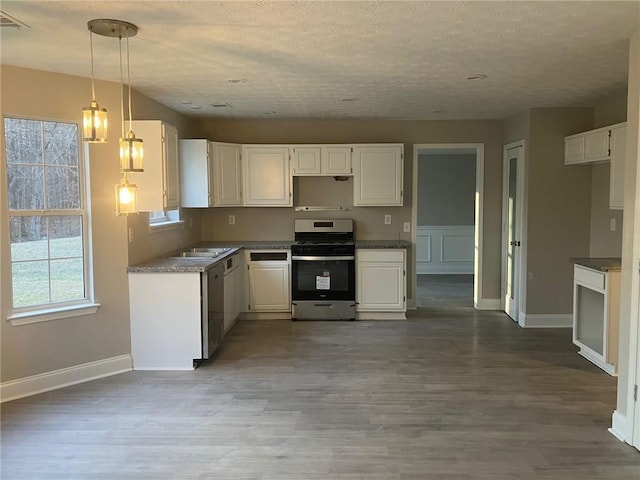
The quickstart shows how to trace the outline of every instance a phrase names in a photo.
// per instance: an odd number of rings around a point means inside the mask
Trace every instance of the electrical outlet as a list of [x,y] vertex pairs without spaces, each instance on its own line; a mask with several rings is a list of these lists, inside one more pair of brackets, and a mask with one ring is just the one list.
[[403,231],[406,233],[411,231],[411,223],[409,222],[404,222],[403,227]]
[[386,225],[390,225],[392,222],[391,215],[388,214],[384,216],[384,222]]
[[134,235],[133,229],[134,228],[130,227],[128,229],[128,239],[129,243],[133,243]]
[[229,215],[228,219],[228,223],[231,225],[235,225],[235,215]]
[[611,231],[615,231],[616,229],[616,220],[615,218],[611,218],[610,221],[610,229]]

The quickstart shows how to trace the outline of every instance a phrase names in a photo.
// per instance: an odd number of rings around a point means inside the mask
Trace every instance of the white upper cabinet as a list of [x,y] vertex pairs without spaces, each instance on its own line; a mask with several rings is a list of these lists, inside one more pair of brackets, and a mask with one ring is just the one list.
[[351,155],[352,149],[350,145],[292,145],[293,159],[293,175],[298,176],[314,176],[351,175]]
[[588,132],[585,136],[584,153],[584,158],[586,162],[594,162],[608,160],[610,155],[609,148],[609,139],[610,129],[608,128]]
[[289,146],[277,145],[243,145],[242,150],[242,163],[244,182],[244,206],[293,206],[291,187],[290,150]]
[[585,138],[584,134],[580,134],[576,135],[565,137],[565,164],[573,164],[580,163],[584,162],[584,143]]
[[[133,130],[137,137],[143,139],[144,155],[144,172],[128,174],[131,182],[138,186],[138,210],[143,212],[160,211],[174,209],[180,207],[180,170],[178,132],[176,128],[159,120],[133,121]],[[128,121],[125,128],[129,128]]]
[[627,127],[626,129],[626,124],[622,124],[611,129],[610,146],[611,163],[610,168],[610,194],[609,205],[611,209],[623,209],[624,203],[624,181]]
[[239,206],[243,204],[242,191],[242,168],[240,150],[240,145],[214,142],[212,145],[213,151],[214,191],[213,206]]
[[180,143],[181,171],[182,207],[208,207],[213,205],[212,183],[213,173],[211,154],[211,142],[205,139],[181,139]]
[[354,179],[354,206],[403,206],[403,144],[380,144],[378,145],[362,145],[354,146],[352,158]]
[[564,162],[566,165],[573,164],[586,164],[610,161],[612,155],[611,138],[612,131],[617,128],[625,127],[627,123],[621,123],[565,137],[565,157]]

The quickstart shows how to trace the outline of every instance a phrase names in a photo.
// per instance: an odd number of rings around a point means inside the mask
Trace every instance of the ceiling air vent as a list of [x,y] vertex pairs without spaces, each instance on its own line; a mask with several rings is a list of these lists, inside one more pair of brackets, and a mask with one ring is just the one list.
[[23,27],[30,28],[30,26],[20,21],[4,12],[0,10],[0,27],[11,27],[19,29],[22,29]]

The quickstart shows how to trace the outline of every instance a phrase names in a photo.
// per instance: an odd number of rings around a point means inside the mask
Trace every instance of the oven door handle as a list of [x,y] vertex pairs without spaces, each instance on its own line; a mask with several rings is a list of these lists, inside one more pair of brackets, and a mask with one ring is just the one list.
[[295,261],[336,261],[344,261],[355,260],[355,256],[299,256],[295,255],[290,258]]

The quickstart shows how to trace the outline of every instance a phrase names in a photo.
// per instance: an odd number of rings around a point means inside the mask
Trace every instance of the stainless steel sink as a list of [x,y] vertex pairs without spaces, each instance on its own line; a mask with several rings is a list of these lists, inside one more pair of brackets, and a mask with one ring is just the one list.
[[199,247],[197,248],[193,248],[187,251],[182,252],[171,258],[191,258],[195,257],[204,258],[215,258],[220,256],[232,250],[232,248],[207,248]]

